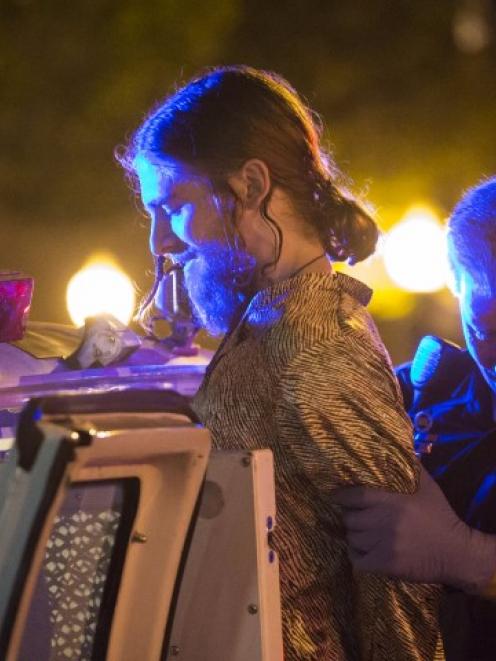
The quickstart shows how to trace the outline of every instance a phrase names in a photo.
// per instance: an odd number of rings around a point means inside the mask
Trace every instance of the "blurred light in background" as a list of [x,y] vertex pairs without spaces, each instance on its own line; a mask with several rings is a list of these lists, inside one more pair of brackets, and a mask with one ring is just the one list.
[[391,320],[404,318],[413,313],[415,309],[416,298],[411,293],[393,286],[383,287],[375,287],[372,299],[368,309],[372,315],[385,320]]
[[131,319],[135,306],[135,291],[132,283],[128,276],[118,268],[111,259],[95,257],[71,278],[67,288],[66,299],[68,311],[73,323],[77,326],[83,325],[86,318],[102,313],[110,313],[126,325]]
[[397,286],[405,290],[413,292],[433,292],[443,288],[446,284],[448,271],[445,244],[445,230],[433,211],[426,207],[412,207],[405,215],[386,235],[383,248],[383,258],[387,273]]
[[373,289],[373,295],[368,308],[371,314],[382,319],[392,320],[405,317],[413,311],[415,304],[415,298],[410,291],[406,291],[395,284],[391,279],[386,270],[383,257],[384,241],[384,236],[380,237],[375,254],[353,266],[342,263],[336,263],[332,266],[337,271],[343,272],[361,281]]
[[491,24],[491,16],[492,10],[490,0],[462,0],[459,5],[454,15],[453,22],[453,35],[454,41],[459,50],[468,54],[476,54],[483,50],[490,45],[493,37],[493,30]]

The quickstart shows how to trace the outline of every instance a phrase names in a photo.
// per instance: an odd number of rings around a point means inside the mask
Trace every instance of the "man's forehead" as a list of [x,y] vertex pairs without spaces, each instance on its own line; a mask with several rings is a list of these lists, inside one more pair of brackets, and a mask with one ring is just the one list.
[[465,272],[462,277],[461,282],[460,302],[463,316],[469,321],[492,322],[496,325],[496,291],[494,279],[487,277],[490,274],[480,272],[477,274],[472,274]]
[[134,167],[139,180],[141,197],[145,205],[162,198],[169,196],[179,180],[181,179],[182,171],[180,165],[173,161],[165,161],[158,164],[154,163],[142,155],[138,155],[134,161]]
[[475,265],[469,269],[465,268],[460,268],[458,272],[460,283],[460,293],[463,297],[483,299],[496,299],[496,264],[485,265],[481,262],[479,265]]

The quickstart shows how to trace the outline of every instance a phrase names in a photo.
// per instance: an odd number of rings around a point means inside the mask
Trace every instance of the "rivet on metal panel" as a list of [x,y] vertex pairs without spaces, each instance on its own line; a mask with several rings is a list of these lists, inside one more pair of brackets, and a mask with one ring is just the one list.
[[275,559],[275,552],[272,550],[270,550],[268,556],[269,563],[273,563]]
[[137,531],[134,531],[131,537],[131,542],[143,544],[147,542],[147,535],[144,534]]
[[180,650],[178,646],[176,645],[172,645],[170,649],[170,652],[171,656],[179,656]]
[[248,612],[253,615],[257,614],[258,612],[258,606],[255,604],[249,604],[248,607]]
[[250,466],[251,462],[251,457],[248,455],[247,455],[243,457],[241,461],[242,465],[246,467]]

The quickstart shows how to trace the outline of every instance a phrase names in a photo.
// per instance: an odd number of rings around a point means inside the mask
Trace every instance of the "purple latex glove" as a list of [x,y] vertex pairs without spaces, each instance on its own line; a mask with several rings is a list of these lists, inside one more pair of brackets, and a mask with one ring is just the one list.
[[333,502],[342,506],[344,523],[346,527],[350,558],[355,568],[417,582],[442,583],[459,588],[466,592],[483,594],[496,572],[496,536],[488,535],[472,529],[459,519],[450,506],[440,488],[421,466],[418,491],[412,495],[403,495],[379,489],[360,487],[345,487],[332,493]]

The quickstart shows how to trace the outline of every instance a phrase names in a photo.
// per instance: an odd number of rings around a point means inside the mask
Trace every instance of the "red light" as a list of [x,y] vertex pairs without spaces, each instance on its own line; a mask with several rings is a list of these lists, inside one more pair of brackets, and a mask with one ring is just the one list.
[[24,332],[31,303],[34,284],[33,278],[22,274],[19,272],[0,272],[0,342],[6,342],[18,340],[22,338]]

